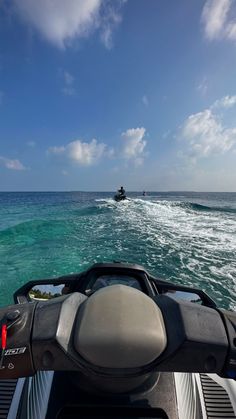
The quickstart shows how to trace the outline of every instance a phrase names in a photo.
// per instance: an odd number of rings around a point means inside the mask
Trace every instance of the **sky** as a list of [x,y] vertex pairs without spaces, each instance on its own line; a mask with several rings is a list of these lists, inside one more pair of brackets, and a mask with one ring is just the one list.
[[99,0],[0,0],[0,191],[114,191],[122,184],[129,191],[236,191],[236,0],[228,0]]

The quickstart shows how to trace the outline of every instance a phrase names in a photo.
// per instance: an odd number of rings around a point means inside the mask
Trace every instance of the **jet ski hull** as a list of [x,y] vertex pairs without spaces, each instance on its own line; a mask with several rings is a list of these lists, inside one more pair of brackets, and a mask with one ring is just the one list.
[[116,202],[122,201],[127,199],[128,198],[124,195],[116,195],[115,194],[114,199]]

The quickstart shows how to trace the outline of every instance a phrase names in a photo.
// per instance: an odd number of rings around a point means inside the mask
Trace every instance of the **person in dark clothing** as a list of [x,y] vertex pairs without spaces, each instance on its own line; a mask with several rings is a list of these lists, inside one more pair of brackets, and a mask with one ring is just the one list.
[[125,191],[122,185],[121,187],[118,191],[119,194],[121,195],[125,195]]

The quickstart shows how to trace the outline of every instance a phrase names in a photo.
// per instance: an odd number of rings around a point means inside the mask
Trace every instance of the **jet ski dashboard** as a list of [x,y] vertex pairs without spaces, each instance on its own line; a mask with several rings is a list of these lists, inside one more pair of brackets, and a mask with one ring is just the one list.
[[[60,277],[53,282],[66,288],[59,297],[47,299],[40,297],[30,299],[29,290],[35,285],[35,281],[30,282],[15,293],[17,304],[0,309],[2,355],[1,359],[0,378],[15,378],[29,376],[40,370],[67,371],[74,371],[87,378],[91,385],[109,392],[129,392],[148,381],[152,375],[160,371],[216,373],[224,377],[236,377],[236,313],[217,309],[215,304],[203,291],[175,285],[153,277],[141,266],[118,263],[94,264],[84,273]],[[41,280],[41,284],[45,285],[50,280]],[[183,299],[185,293],[192,298]],[[7,337],[2,333],[7,330]],[[9,363],[15,366],[10,369]],[[6,344],[3,349],[3,339]]]

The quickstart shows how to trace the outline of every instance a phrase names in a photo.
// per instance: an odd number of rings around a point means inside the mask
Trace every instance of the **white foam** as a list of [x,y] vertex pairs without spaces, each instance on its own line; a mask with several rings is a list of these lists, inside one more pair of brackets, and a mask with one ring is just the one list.
[[165,263],[164,257],[167,259],[175,256],[177,260],[174,262],[180,262],[180,267],[172,266],[177,275],[186,282],[186,272],[195,277],[196,282],[203,282],[205,285],[207,280],[209,286],[224,278],[228,287],[230,283],[231,288],[236,286],[236,279],[235,275],[236,269],[235,257],[236,241],[236,216],[229,213],[204,211],[196,210],[186,206],[179,202],[165,201],[144,200],[137,198],[128,202],[126,206],[117,206],[117,211],[116,216],[120,222],[125,223],[127,230],[136,231],[137,241],[140,237],[140,242],[146,241],[157,252],[152,252],[151,258],[158,260],[163,251],[163,263]]

